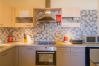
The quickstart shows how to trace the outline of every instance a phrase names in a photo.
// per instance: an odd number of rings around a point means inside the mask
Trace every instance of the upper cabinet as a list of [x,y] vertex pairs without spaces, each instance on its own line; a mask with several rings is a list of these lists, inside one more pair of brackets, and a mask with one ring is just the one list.
[[45,0],[10,0],[12,1],[4,0],[0,0],[0,27],[33,27],[33,18],[34,20],[33,15],[33,8],[45,8]]
[[33,17],[33,8],[15,8],[15,13],[16,17]]
[[18,7],[33,8],[45,8],[45,0],[4,0],[4,2],[11,6],[19,8]]
[[80,8],[74,7],[69,7],[67,8],[63,8],[62,11],[62,17],[80,17]]
[[[45,0],[39,0],[41,1],[37,0],[27,0],[29,1],[25,0],[15,0],[10,2],[11,6],[15,7],[13,9],[13,20],[15,27],[34,27],[34,25],[35,21],[34,23],[33,10],[35,8],[45,8]],[[16,3],[15,4],[15,2],[16,2]]]
[[[68,5],[67,2],[69,3],[69,1],[65,0],[61,0],[63,1],[59,0],[55,1],[56,0],[51,0],[51,7],[54,8],[62,8],[62,17],[80,17],[80,8],[79,7],[71,6]],[[72,5],[72,4],[71,3],[71,5]]]
[[12,27],[13,26],[12,19],[12,7],[8,6],[8,4],[7,4],[2,1],[0,1],[0,27]]
[[15,27],[33,27],[33,8],[24,8],[20,7],[22,8],[13,8],[13,15],[14,13],[13,18],[14,16],[13,20],[15,24]]
[[[72,0],[57,0],[56,2],[55,0],[51,0],[51,8],[62,8],[62,22],[61,22],[61,27],[80,27],[79,17],[80,18],[80,7],[79,6],[76,6],[75,1]],[[78,1],[78,0],[77,0]],[[78,3],[78,2],[77,2]]]

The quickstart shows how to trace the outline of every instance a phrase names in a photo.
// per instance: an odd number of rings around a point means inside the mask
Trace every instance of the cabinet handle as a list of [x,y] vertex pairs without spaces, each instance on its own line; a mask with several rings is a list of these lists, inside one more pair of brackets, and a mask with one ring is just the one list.
[[0,56],[4,56],[8,54],[9,53],[5,53]]

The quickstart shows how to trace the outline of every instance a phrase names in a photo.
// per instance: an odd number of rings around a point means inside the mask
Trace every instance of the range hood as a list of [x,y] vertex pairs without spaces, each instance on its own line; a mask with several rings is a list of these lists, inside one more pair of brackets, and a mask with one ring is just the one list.
[[45,22],[55,21],[55,20],[51,15],[51,9],[50,11],[51,7],[50,6],[51,0],[45,0],[45,7],[46,11],[45,9],[44,14],[39,20],[38,18],[38,21]]

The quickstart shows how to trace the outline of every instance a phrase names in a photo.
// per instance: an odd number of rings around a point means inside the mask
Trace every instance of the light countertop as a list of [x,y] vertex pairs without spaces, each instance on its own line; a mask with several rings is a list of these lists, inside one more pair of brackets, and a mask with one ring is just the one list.
[[31,43],[27,43],[17,42],[11,42],[13,43],[8,43],[0,44],[0,52],[2,52],[8,49],[12,48],[16,46],[42,46],[40,47],[45,46],[53,46],[58,47],[59,45],[59,47],[63,46],[72,47],[99,47],[99,44],[67,44],[55,45],[39,45]]

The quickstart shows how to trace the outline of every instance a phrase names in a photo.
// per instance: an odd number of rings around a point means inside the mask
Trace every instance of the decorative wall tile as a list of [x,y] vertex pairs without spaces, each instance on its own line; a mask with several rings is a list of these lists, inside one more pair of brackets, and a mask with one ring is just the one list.
[[[3,43],[7,42],[7,39],[9,34],[13,34],[13,41],[20,41],[22,42],[24,37],[24,33],[27,33],[25,34],[32,36],[30,37],[35,39],[35,41],[54,41],[55,39],[56,34],[60,34],[62,37],[59,39],[63,40],[64,33],[65,34],[67,34],[73,38],[71,39],[82,39],[83,36],[92,35],[97,35],[97,29],[98,29],[96,25],[98,17],[97,16],[97,10],[81,10],[81,17],[79,18],[75,17],[77,18],[73,18],[73,22],[80,22],[81,26],[80,24],[80,27],[76,28],[71,27],[73,28],[66,27],[68,28],[64,27],[66,28],[64,28],[59,25],[55,24],[57,23],[52,23],[40,24],[38,23],[37,27],[33,28],[2,28],[4,27],[0,28],[0,42]],[[65,22],[67,19],[68,18],[63,18],[63,22]],[[41,14],[36,17],[39,17],[43,14],[42,12],[38,14]],[[52,12],[53,15],[57,14],[55,13],[57,12]]]
[[[58,25],[54,23],[52,24],[48,24],[44,27],[46,27],[45,31],[44,29],[42,34],[41,32],[37,37],[38,38],[37,41],[38,41],[42,40],[41,38],[39,40],[39,36],[42,37],[42,36],[39,35],[44,35],[43,36],[43,39],[44,40],[48,40],[49,37],[47,36],[45,35],[50,35],[48,36],[52,37],[50,36],[55,37],[55,31],[56,31],[62,35],[63,36],[65,34],[67,34],[71,36],[73,40],[74,39],[82,39],[82,36],[93,35],[97,35],[97,28],[96,24],[97,20],[97,11],[95,10],[81,10],[81,18],[73,18],[73,22],[80,22],[81,26],[80,28],[63,28],[60,26],[56,26]],[[70,19],[67,18],[63,18],[63,20],[61,21],[65,22],[65,21]],[[55,38],[51,39],[51,40],[55,40],[53,39]],[[48,31],[51,30],[53,31]],[[43,29],[42,27],[41,29]],[[45,37],[45,39],[44,38]],[[47,37],[47,39],[46,38]]]

